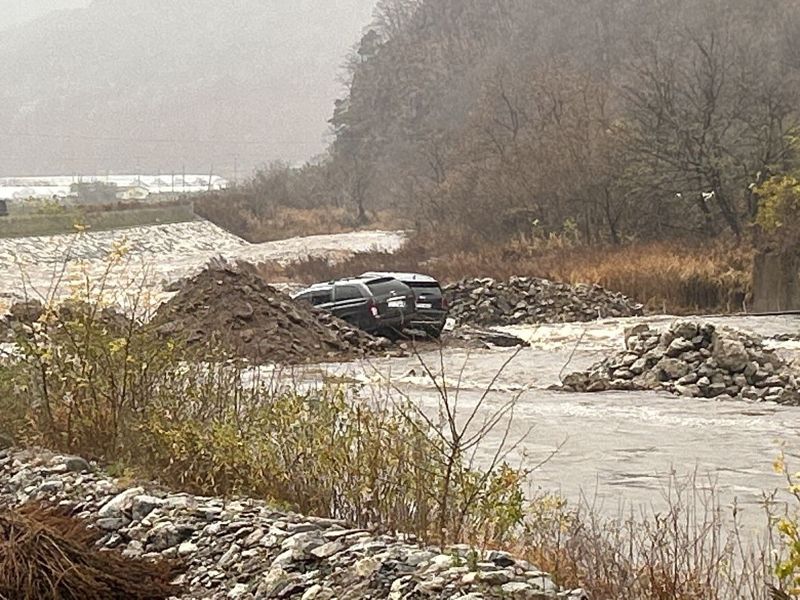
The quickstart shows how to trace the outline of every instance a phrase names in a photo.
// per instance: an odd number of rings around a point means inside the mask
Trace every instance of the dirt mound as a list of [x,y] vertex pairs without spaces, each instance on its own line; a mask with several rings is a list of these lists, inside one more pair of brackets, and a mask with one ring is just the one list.
[[464,280],[446,287],[445,293],[450,303],[450,315],[460,323],[488,326],[591,321],[599,318],[639,316],[643,314],[643,306],[618,293],[611,292],[599,286],[562,284],[544,279],[525,277],[513,277],[506,281],[498,281],[489,278]]
[[214,260],[200,273],[184,282],[178,294],[159,308],[152,321],[160,334],[182,340],[191,347],[211,351],[221,350],[228,354],[247,359],[255,364],[274,363],[291,364],[345,360],[376,353],[385,348],[386,341],[375,338],[307,304],[295,302],[288,296],[268,285],[251,265],[241,263],[234,265]]
[[87,529],[83,522],[66,515],[64,511],[35,505],[26,505],[17,510],[4,510],[0,516],[0,597],[9,600],[39,600],[45,598],[57,598],[65,600],[163,600],[178,595],[181,590],[170,583],[179,573],[175,564],[163,561],[153,562],[124,557],[117,551],[102,551],[94,545],[102,536],[102,532]]

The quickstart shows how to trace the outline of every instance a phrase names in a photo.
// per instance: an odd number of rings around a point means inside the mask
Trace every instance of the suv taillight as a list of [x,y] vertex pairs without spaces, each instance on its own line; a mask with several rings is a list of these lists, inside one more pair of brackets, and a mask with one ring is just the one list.
[[448,301],[446,297],[443,294],[441,303],[443,311],[444,310],[447,310],[449,307]]
[[374,299],[370,299],[368,303],[368,307],[370,312],[373,317],[373,318],[378,319],[380,316],[379,312],[378,307]]

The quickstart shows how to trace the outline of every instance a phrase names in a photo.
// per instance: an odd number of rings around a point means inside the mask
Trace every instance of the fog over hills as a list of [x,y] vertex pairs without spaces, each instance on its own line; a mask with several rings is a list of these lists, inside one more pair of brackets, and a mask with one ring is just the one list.
[[92,0],[0,0],[0,31],[29,21],[55,11],[83,7],[88,6]]
[[346,56],[369,22],[374,0],[228,0],[95,0],[90,6],[53,12],[46,9],[82,5],[78,0],[19,2],[0,1],[2,15],[11,15],[15,23],[0,34],[0,80],[11,83],[0,88],[0,175],[118,171],[209,171],[231,175],[236,163],[240,174],[269,160],[304,161],[323,150],[334,99],[344,94],[338,77]]

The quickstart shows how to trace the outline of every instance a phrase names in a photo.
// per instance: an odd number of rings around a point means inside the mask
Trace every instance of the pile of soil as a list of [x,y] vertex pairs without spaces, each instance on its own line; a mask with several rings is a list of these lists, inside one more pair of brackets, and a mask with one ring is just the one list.
[[639,316],[643,314],[643,305],[633,301],[622,294],[609,291],[597,285],[571,285],[538,278],[526,277],[513,277],[506,281],[499,281],[489,278],[463,280],[446,288],[445,293],[450,305],[450,316],[461,324],[489,326],[591,321],[601,318]]
[[214,260],[200,273],[184,282],[177,294],[157,310],[152,322],[161,336],[177,338],[192,348],[215,353],[221,350],[226,354],[247,359],[255,364],[275,363],[290,364],[347,360],[380,352],[386,348],[387,341],[373,337],[328,314],[302,302],[298,302],[267,284],[258,274],[253,266],[244,263],[230,264]]
[[102,531],[87,528],[85,523],[68,515],[65,510],[31,504],[15,509],[5,509],[0,516],[0,597],[9,600],[39,600],[45,598],[57,598],[65,600],[165,600],[181,593],[181,589],[171,583],[180,573],[176,564],[161,559],[152,562],[136,558],[125,557],[118,551],[103,551],[94,544],[104,535]]

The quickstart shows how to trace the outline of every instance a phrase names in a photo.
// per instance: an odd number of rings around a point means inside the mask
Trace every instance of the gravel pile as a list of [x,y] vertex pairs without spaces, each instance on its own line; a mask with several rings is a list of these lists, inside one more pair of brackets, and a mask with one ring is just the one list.
[[381,598],[402,599],[556,599],[583,600],[587,597],[581,591],[561,592],[545,572],[504,552],[487,551],[475,562],[469,559],[471,549],[462,545],[442,551],[418,546],[410,541],[351,528],[346,523],[285,513],[253,500],[227,500],[169,493],[148,486],[120,489],[117,481],[95,471],[83,459],[46,453],[8,449],[0,451],[0,506],[17,507],[33,499],[72,507],[74,515],[91,520],[103,534],[97,544],[105,548],[115,548],[127,557],[178,559],[186,572],[176,581],[186,589],[181,599],[248,600],[272,598],[315,600]]
[[565,389],[582,392],[594,392],[612,390],[664,390],[684,396],[711,398],[736,398],[796,405],[800,404],[800,387],[793,371],[774,351],[765,348],[761,339],[741,332],[730,330],[717,330],[713,325],[689,322],[677,322],[661,333],[642,323],[625,331],[625,350],[595,365],[587,371],[570,374],[562,381]]
[[581,284],[574,286],[542,279],[526,277],[513,277],[504,282],[488,278],[463,280],[444,289],[450,305],[450,316],[460,323],[489,326],[588,321],[600,318],[638,316],[643,314],[643,306],[618,293],[608,291],[601,287]]
[[255,364],[273,363],[292,364],[346,360],[380,352],[386,348],[387,341],[373,337],[324,312],[303,303],[296,302],[286,295],[268,285],[251,266],[241,263],[236,266],[215,260],[198,274],[184,282],[175,296],[158,308],[152,322],[163,336],[181,339],[191,347],[213,350],[220,348],[235,356],[248,359]]

